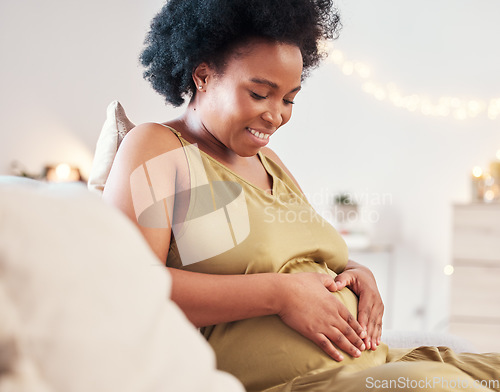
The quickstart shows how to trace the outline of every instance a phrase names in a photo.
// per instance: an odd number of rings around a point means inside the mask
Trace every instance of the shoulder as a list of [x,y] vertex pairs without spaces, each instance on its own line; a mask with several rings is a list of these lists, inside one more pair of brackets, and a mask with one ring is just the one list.
[[161,124],[155,123],[145,123],[138,125],[128,132],[122,142],[118,151],[119,153],[127,155],[129,159],[139,154],[143,158],[150,158],[162,153],[167,152],[182,146],[178,138],[175,134],[173,130]]
[[272,161],[282,169],[290,178],[293,182],[299,189],[302,193],[302,190],[299,185],[297,181],[289,170],[286,166],[281,160],[275,152],[271,149],[267,147],[262,147],[261,152],[264,156]]
[[285,169],[286,168],[284,164],[273,150],[268,147],[262,147],[260,151],[268,158],[272,159],[275,162],[283,169]]
[[[113,160],[104,190],[105,198],[113,193],[120,196],[128,189],[131,175],[138,167],[150,162],[154,159],[176,150],[182,152],[182,144],[176,135],[168,127],[155,123],[145,123],[137,126],[130,130],[124,138],[119,147]],[[170,160],[175,164],[165,166],[166,171],[176,171],[175,159]],[[175,158],[172,156],[178,154],[171,154],[170,157]],[[173,172],[171,178],[175,178]]]

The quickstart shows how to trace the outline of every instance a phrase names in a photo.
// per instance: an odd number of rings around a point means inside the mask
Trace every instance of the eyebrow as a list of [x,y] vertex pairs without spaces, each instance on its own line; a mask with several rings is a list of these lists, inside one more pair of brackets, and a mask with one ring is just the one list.
[[[274,89],[277,89],[278,87],[279,86],[275,83],[266,79],[254,78],[250,79],[250,81],[254,83],[267,85]],[[292,93],[300,90],[301,88],[300,84],[289,92]]]

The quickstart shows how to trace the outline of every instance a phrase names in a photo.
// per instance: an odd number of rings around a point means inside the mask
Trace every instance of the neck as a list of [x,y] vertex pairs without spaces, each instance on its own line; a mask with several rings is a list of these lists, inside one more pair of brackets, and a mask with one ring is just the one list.
[[200,149],[217,159],[221,160],[229,164],[234,164],[246,159],[238,155],[221,142],[205,125],[200,115],[200,111],[194,102],[193,102],[188,105],[186,110],[182,116],[178,118],[175,122],[181,133],[190,143],[196,143]]

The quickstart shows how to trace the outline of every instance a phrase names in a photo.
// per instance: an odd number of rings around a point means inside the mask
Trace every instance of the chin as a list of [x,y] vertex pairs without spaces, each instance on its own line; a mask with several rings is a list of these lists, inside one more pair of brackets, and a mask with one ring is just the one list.
[[251,157],[257,155],[257,154],[261,149],[261,147],[253,147],[255,148],[251,148],[241,149],[241,150],[236,152],[239,156],[244,157]]

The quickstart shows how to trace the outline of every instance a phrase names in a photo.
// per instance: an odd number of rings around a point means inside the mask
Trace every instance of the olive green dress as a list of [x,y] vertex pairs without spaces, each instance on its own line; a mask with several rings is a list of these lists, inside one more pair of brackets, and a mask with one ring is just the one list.
[[[209,274],[236,274],[316,272],[335,276],[343,271],[348,260],[347,245],[333,227],[317,214],[291,179],[277,164],[260,152],[258,156],[267,172],[272,178],[272,194],[256,187],[207,154],[190,145],[177,131],[172,130],[182,143],[188,163],[191,191],[185,222],[190,223],[217,210],[223,212],[227,219],[204,222],[203,230],[193,230],[193,237],[185,233],[191,230],[189,224],[174,233],[167,260],[167,266]],[[470,384],[482,390],[473,380],[500,379],[500,354],[456,354],[446,348],[423,347],[410,350],[391,349],[382,343],[375,351],[365,351],[357,360],[344,353],[345,359],[340,363],[332,359],[313,343],[283,323],[278,316],[274,315],[215,325],[201,330],[215,351],[218,368],[234,375],[242,382],[248,391],[341,391],[379,390],[429,390],[429,378],[434,390],[461,390],[455,385],[447,389],[445,380]],[[331,294],[340,299],[353,315],[357,315],[357,296],[347,288]],[[183,251],[178,243],[197,250],[198,259],[183,260]],[[229,231],[233,242],[219,251],[212,249],[213,243],[225,243]],[[220,233],[220,241],[214,240],[214,234]],[[208,181],[209,192],[202,192]],[[198,261],[202,254],[212,255]],[[222,191],[221,184],[230,184]],[[468,387],[462,390],[475,390]]]

